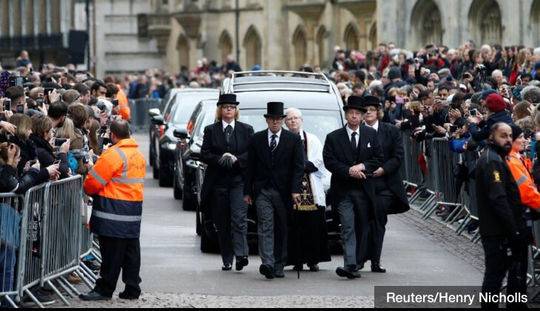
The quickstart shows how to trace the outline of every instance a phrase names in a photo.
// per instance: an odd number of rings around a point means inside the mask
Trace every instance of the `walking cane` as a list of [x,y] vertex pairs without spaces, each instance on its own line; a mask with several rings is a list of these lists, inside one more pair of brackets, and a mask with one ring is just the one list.
[[[295,226],[296,234],[296,241],[300,241],[300,232],[301,231],[297,230],[299,222],[298,221],[298,204],[294,202],[293,209],[293,222]],[[296,267],[299,267],[301,264],[300,247],[297,247],[298,250],[296,262]],[[297,279],[300,279],[300,270],[302,269],[297,269]]]

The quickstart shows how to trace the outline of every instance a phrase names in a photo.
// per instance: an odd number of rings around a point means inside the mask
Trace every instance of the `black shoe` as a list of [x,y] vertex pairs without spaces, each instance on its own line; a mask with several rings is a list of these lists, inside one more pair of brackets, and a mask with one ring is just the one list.
[[228,263],[224,264],[222,267],[222,271],[228,271],[232,270],[232,264]]
[[[30,290],[32,291],[31,292],[38,301],[43,305],[50,305],[56,303],[56,301],[54,298],[53,294],[48,293],[48,291],[43,288],[34,288]],[[29,297],[31,296],[25,295],[22,301],[22,306],[25,307],[30,307],[35,305],[34,301]]]
[[241,271],[244,267],[248,265],[249,263],[248,257],[236,257],[236,271]]
[[341,277],[345,277],[349,279],[361,278],[360,277],[362,276],[357,272],[353,271],[353,269],[352,267],[348,267],[342,268],[344,267],[338,267],[336,270],[336,274]]
[[139,299],[140,294],[138,295],[131,294],[124,291],[119,294],[119,298],[122,299],[131,300],[135,300]]
[[293,270],[296,271],[303,271],[303,264],[296,264],[298,265],[294,265]]
[[372,264],[371,267],[371,271],[377,273],[386,273],[386,269],[381,266],[379,265],[381,264]]
[[281,268],[282,269],[275,269],[274,276],[277,278],[283,278],[285,277],[284,272],[285,271]]
[[94,290],[92,290],[87,294],[83,294],[79,295],[79,298],[84,301],[97,301],[110,300],[111,298],[110,296],[106,296],[102,295]]
[[309,266],[309,270],[312,272],[318,272],[320,269],[318,265],[316,264],[312,264],[314,265],[307,265]]
[[362,265],[357,265],[353,267],[352,266],[352,271],[354,272],[358,272],[364,268],[364,264],[360,264]]
[[268,265],[262,264],[259,269],[259,272],[263,275],[268,279],[273,279],[274,277],[274,272],[272,267]]

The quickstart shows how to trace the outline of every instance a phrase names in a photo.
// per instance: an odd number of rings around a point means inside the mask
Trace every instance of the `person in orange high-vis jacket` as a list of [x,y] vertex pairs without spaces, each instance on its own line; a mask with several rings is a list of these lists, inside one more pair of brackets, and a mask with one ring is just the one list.
[[521,154],[525,146],[525,139],[523,131],[518,127],[514,125],[512,128],[513,144],[512,149],[506,161],[511,172],[517,184],[519,191],[522,204],[528,207],[536,210],[540,209],[540,194],[527,166],[527,161]]
[[84,190],[88,195],[93,197],[93,208],[90,223],[91,230],[99,239],[102,262],[100,273],[100,278],[96,282],[95,288],[87,294],[79,296],[83,301],[110,300],[115,289],[120,272],[122,270],[122,279],[125,283],[125,290],[118,296],[123,299],[138,299],[141,290],[139,285],[141,281],[139,276],[140,266],[140,245],[139,241],[142,212],[144,179],[146,171],[146,162],[134,139],[130,138],[129,123],[124,120],[112,121],[110,128],[110,136],[113,146],[104,151],[94,166],[90,171],[84,183]]
[[117,93],[117,97],[119,105],[119,108],[118,113],[121,117],[122,119],[127,121],[131,121],[131,114],[128,99],[124,91],[120,85],[117,85],[119,92]]

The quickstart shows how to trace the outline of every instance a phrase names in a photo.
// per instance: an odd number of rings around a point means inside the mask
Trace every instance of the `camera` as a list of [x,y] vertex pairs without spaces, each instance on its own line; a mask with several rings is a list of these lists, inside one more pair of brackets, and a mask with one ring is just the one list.
[[4,111],[11,111],[11,99],[7,98],[5,98],[3,102],[4,107]]
[[62,146],[67,140],[66,138],[55,138],[55,146],[58,147]]
[[114,107],[116,107],[120,104],[119,103],[118,99],[115,99],[111,101]]
[[98,102],[97,105],[96,105],[99,110],[103,112],[106,111],[106,105],[102,102]]

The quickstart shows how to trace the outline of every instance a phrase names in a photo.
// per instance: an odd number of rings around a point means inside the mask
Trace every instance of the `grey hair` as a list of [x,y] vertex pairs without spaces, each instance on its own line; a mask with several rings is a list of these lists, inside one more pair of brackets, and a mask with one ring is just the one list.
[[521,92],[521,93],[523,100],[526,100],[532,103],[540,103],[540,88],[536,86],[526,86]]
[[287,108],[285,111],[285,115],[289,115],[289,113],[294,113],[298,115],[299,117],[303,119],[303,115],[301,111],[299,109],[292,107],[291,108]]

